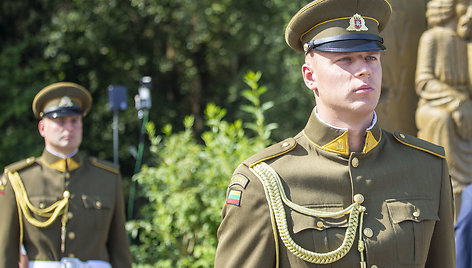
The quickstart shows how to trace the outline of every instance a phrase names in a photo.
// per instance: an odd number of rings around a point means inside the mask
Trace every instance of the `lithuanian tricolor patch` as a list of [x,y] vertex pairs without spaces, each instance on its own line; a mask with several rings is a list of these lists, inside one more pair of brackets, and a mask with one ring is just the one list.
[[241,190],[237,190],[231,189],[228,194],[226,201],[226,204],[234,205],[236,206],[240,206],[242,192]]

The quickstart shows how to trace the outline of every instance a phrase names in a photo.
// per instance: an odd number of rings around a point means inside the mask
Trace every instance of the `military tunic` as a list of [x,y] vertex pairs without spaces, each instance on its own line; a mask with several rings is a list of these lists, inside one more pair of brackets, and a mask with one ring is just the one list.
[[[274,145],[249,158],[235,170],[228,189],[228,197],[222,211],[222,222],[218,230],[218,247],[216,252],[215,267],[276,267],[277,261],[280,267],[360,267],[361,255],[367,267],[433,267],[454,268],[453,200],[447,166],[442,148],[401,133],[392,134],[382,129],[376,124],[366,132],[364,152],[349,152],[346,130],[334,128],[322,123],[313,112],[304,130],[294,137]],[[338,260],[328,264],[312,264],[294,255],[284,243],[279,223],[269,206],[274,207],[259,175],[253,169],[262,162],[268,164],[277,174],[288,201],[283,202],[283,210],[289,235],[301,248],[318,253],[327,253],[341,247],[348,225],[348,215],[336,218],[309,216],[290,207],[289,202],[310,209],[327,212],[339,211],[358,201],[365,209],[363,220],[355,234],[355,242],[346,255]],[[365,249],[361,254],[358,249],[359,236],[363,239]]]
[[[70,192],[64,246],[64,252],[61,252],[61,215],[50,226],[43,228],[34,227],[22,214],[23,236],[23,243],[30,261],[57,261],[64,257],[74,257],[82,261],[93,260],[101,260],[109,262],[114,267],[131,267],[131,257],[128,240],[124,226],[125,222],[124,207],[119,171],[110,164],[90,158],[82,158],[77,154],[67,160],[57,157],[45,150],[40,158],[31,158],[6,167],[5,171],[17,171],[24,185],[30,202],[35,208],[47,208],[55,202],[62,199],[65,191]],[[12,186],[5,173],[2,179],[3,192],[0,192],[0,238],[3,242],[0,246],[0,268],[17,267],[20,244],[20,225],[18,211]],[[32,216],[39,220],[43,221],[46,219],[36,216]]]

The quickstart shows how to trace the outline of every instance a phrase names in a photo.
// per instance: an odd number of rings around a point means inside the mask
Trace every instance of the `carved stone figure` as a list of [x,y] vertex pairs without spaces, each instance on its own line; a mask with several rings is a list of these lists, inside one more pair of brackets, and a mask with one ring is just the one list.
[[420,98],[416,114],[416,122],[418,129],[418,137],[440,145],[444,146],[452,180],[456,202],[456,212],[460,209],[460,195],[464,187],[472,182],[472,89],[471,85],[472,55],[470,46],[472,25],[472,4],[467,0],[432,0],[428,3],[426,15],[431,28],[423,33],[419,43],[416,73],[416,90]]
[[421,34],[426,30],[426,20],[425,16],[426,8],[426,0],[396,0],[394,1],[389,1],[392,7],[392,14],[389,23],[382,33],[386,47],[388,48],[382,56],[382,66],[383,72],[382,91],[380,100],[376,110],[379,120],[380,125],[384,128],[391,131],[400,130],[414,136],[418,135],[415,123],[415,113],[418,101],[418,97],[415,92],[415,73],[418,45]]

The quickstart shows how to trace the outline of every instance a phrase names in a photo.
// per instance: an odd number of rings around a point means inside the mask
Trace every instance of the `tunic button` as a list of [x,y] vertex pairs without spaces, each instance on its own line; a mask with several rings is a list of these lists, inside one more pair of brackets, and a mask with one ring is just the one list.
[[361,194],[358,194],[354,195],[354,200],[355,202],[360,204],[364,202],[364,196]]
[[286,147],[290,145],[289,144],[288,142],[284,142],[282,145],[282,147]]
[[73,217],[73,213],[72,212],[68,212],[67,215],[68,219],[72,219]]
[[378,266],[376,265],[372,265],[371,268],[378,268]]
[[74,240],[76,236],[74,232],[70,232],[68,233],[68,237],[70,240]]
[[96,203],[95,203],[97,208],[100,209],[102,205],[100,201],[96,201]]
[[355,168],[359,166],[359,161],[357,157],[354,157],[351,162],[352,166]]
[[69,198],[70,196],[70,192],[66,190],[65,192],[64,190],[63,197],[65,198]]
[[369,238],[371,238],[373,236],[373,232],[372,229],[369,228],[365,228],[363,231],[364,235]]
[[75,258],[75,254],[71,253],[68,255],[70,258]]
[[416,218],[420,216],[420,212],[418,211],[414,211],[413,214],[414,217]]
[[400,135],[401,138],[405,139],[406,137],[402,132]]
[[317,222],[317,227],[321,228],[324,227],[324,223],[320,221]]
[[45,207],[45,205],[42,201],[39,205],[40,210],[41,209],[44,209]]
[[68,179],[70,178],[70,173],[65,173],[65,178]]

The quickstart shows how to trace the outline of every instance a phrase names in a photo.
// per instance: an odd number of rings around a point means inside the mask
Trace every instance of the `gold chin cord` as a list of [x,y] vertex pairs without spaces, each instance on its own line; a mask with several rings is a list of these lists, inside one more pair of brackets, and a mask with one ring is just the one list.
[[[274,215],[277,228],[282,241],[289,251],[296,256],[308,262],[318,264],[327,264],[335,262],[341,259],[350,251],[355,239],[357,229],[362,230],[363,218],[366,208],[361,206],[361,202],[355,202],[345,209],[335,212],[329,212],[313,210],[296,204],[290,201],[286,196],[278,174],[270,166],[262,162],[250,168],[252,172],[256,175],[263,185],[265,190],[271,212]],[[325,218],[338,218],[343,216],[349,214],[349,220],[344,239],[341,245],[336,249],[332,251],[324,253],[319,253],[307,250],[303,248],[294,242],[289,233],[285,211],[284,204],[296,211],[309,216]],[[365,248],[364,241],[359,236],[358,250],[360,253],[360,268],[366,267],[366,263],[364,259],[364,254]]]
[[[30,202],[26,191],[18,172],[8,172],[8,177],[16,197],[16,201],[18,208],[20,231],[20,246],[23,242],[23,227],[22,214],[26,218],[29,223],[38,228],[44,228],[49,226],[56,220],[58,216],[62,214],[61,225],[61,252],[65,253],[65,241],[66,225],[68,218],[67,216],[70,193],[66,190],[64,193],[63,199],[56,202],[50,206],[42,209],[33,206]],[[45,218],[44,221],[37,220],[32,214]]]

